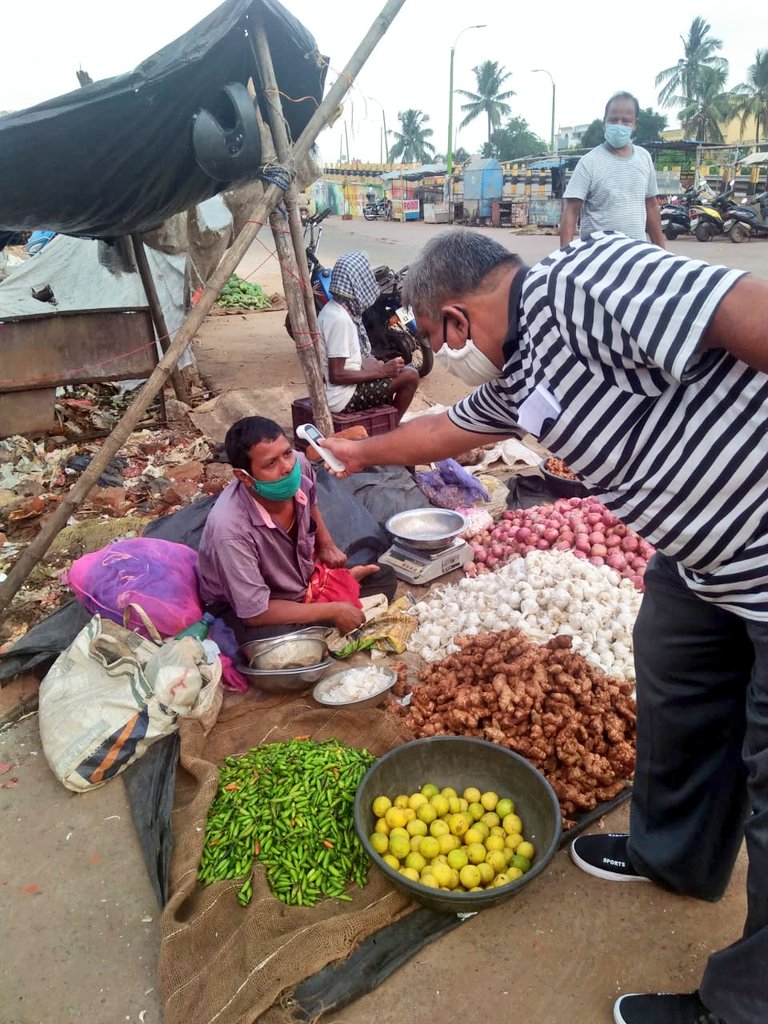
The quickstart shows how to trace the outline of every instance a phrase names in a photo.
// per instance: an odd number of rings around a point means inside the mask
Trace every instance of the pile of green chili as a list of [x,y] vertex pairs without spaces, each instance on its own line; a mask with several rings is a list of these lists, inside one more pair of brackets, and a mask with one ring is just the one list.
[[351,900],[344,887],[350,881],[364,887],[369,862],[354,829],[354,801],[356,788],[375,758],[368,751],[346,747],[334,739],[318,742],[303,738],[255,747],[243,756],[227,758],[220,770],[219,788],[208,812],[204,847],[197,880],[203,885],[226,879],[243,879],[237,898],[242,906],[252,899],[252,874],[255,860],[263,866],[272,892],[280,900],[289,905],[312,906],[323,896]]

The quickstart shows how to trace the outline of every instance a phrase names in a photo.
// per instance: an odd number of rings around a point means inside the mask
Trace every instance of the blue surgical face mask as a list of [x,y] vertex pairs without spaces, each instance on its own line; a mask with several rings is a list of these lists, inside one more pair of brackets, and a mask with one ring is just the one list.
[[616,124],[606,124],[604,127],[604,137],[609,146],[615,149],[622,149],[630,143],[633,131],[631,126]]

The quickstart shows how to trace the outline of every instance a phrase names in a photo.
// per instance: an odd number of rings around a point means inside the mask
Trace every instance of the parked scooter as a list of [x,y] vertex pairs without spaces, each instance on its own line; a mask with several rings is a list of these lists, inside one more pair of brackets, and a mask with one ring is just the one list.
[[725,222],[729,211],[736,205],[733,199],[734,189],[731,187],[719,195],[692,208],[691,213],[693,230],[698,241],[708,242],[717,234],[723,234]]
[[735,206],[729,211],[724,228],[731,241],[735,243],[740,243],[752,237],[768,237],[768,191],[743,200],[741,205]]
[[320,266],[320,262],[317,256],[317,251],[322,233],[322,222],[332,213],[329,207],[322,211],[313,215],[307,215],[303,222],[303,233],[305,245],[305,251],[311,276]]
[[667,240],[673,241],[681,235],[686,234],[691,230],[691,221],[690,210],[692,206],[700,200],[702,189],[690,187],[680,196],[662,206],[660,210],[660,215],[662,230]]

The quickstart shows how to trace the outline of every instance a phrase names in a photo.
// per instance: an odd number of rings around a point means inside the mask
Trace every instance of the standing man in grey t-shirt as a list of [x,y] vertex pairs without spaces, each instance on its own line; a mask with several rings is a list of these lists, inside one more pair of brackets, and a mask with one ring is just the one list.
[[647,234],[652,242],[664,248],[665,244],[656,197],[658,189],[654,166],[647,150],[632,144],[631,137],[637,125],[639,106],[637,99],[629,93],[621,92],[611,97],[606,106],[604,120],[605,142],[582,157],[575,169],[565,192],[560,228],[560,245],[567,246],[577,234],[577,224],[581,216],[580,235],[585,238],[595,231],[608,230],[619,231],[633,238],[645,241]]

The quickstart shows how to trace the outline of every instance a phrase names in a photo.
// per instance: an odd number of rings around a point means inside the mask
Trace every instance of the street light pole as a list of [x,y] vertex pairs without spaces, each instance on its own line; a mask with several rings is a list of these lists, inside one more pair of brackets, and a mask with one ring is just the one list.
[[369,99],[378,104],[381,110],[384,136],[383,134],[384,143],[383,147],[385,155],[385,163],[389,164],[389,152],[388,135],[385,112],[383,105],[379,100],[371,96],[365,96],[364,99],[369,100]]
[[556,88],[554,79],[550,72],[545,69],[532,69],[532,73],[544,73],[548,75],[550,79],[552,87],[551,125],[550,142],[550,150],[553,154],[555,151],[555,116],[556,94]]
[[453,108],[454,76],[454,59],[456,46],[461,36],[467,31],[474,29],[480,29],[488,26],[482,24],[473,25],[467,26],[458,34],[450,52],[449,89],[448,139],[447,145],[446,164],[446,179],[449,181],[453,172]]

